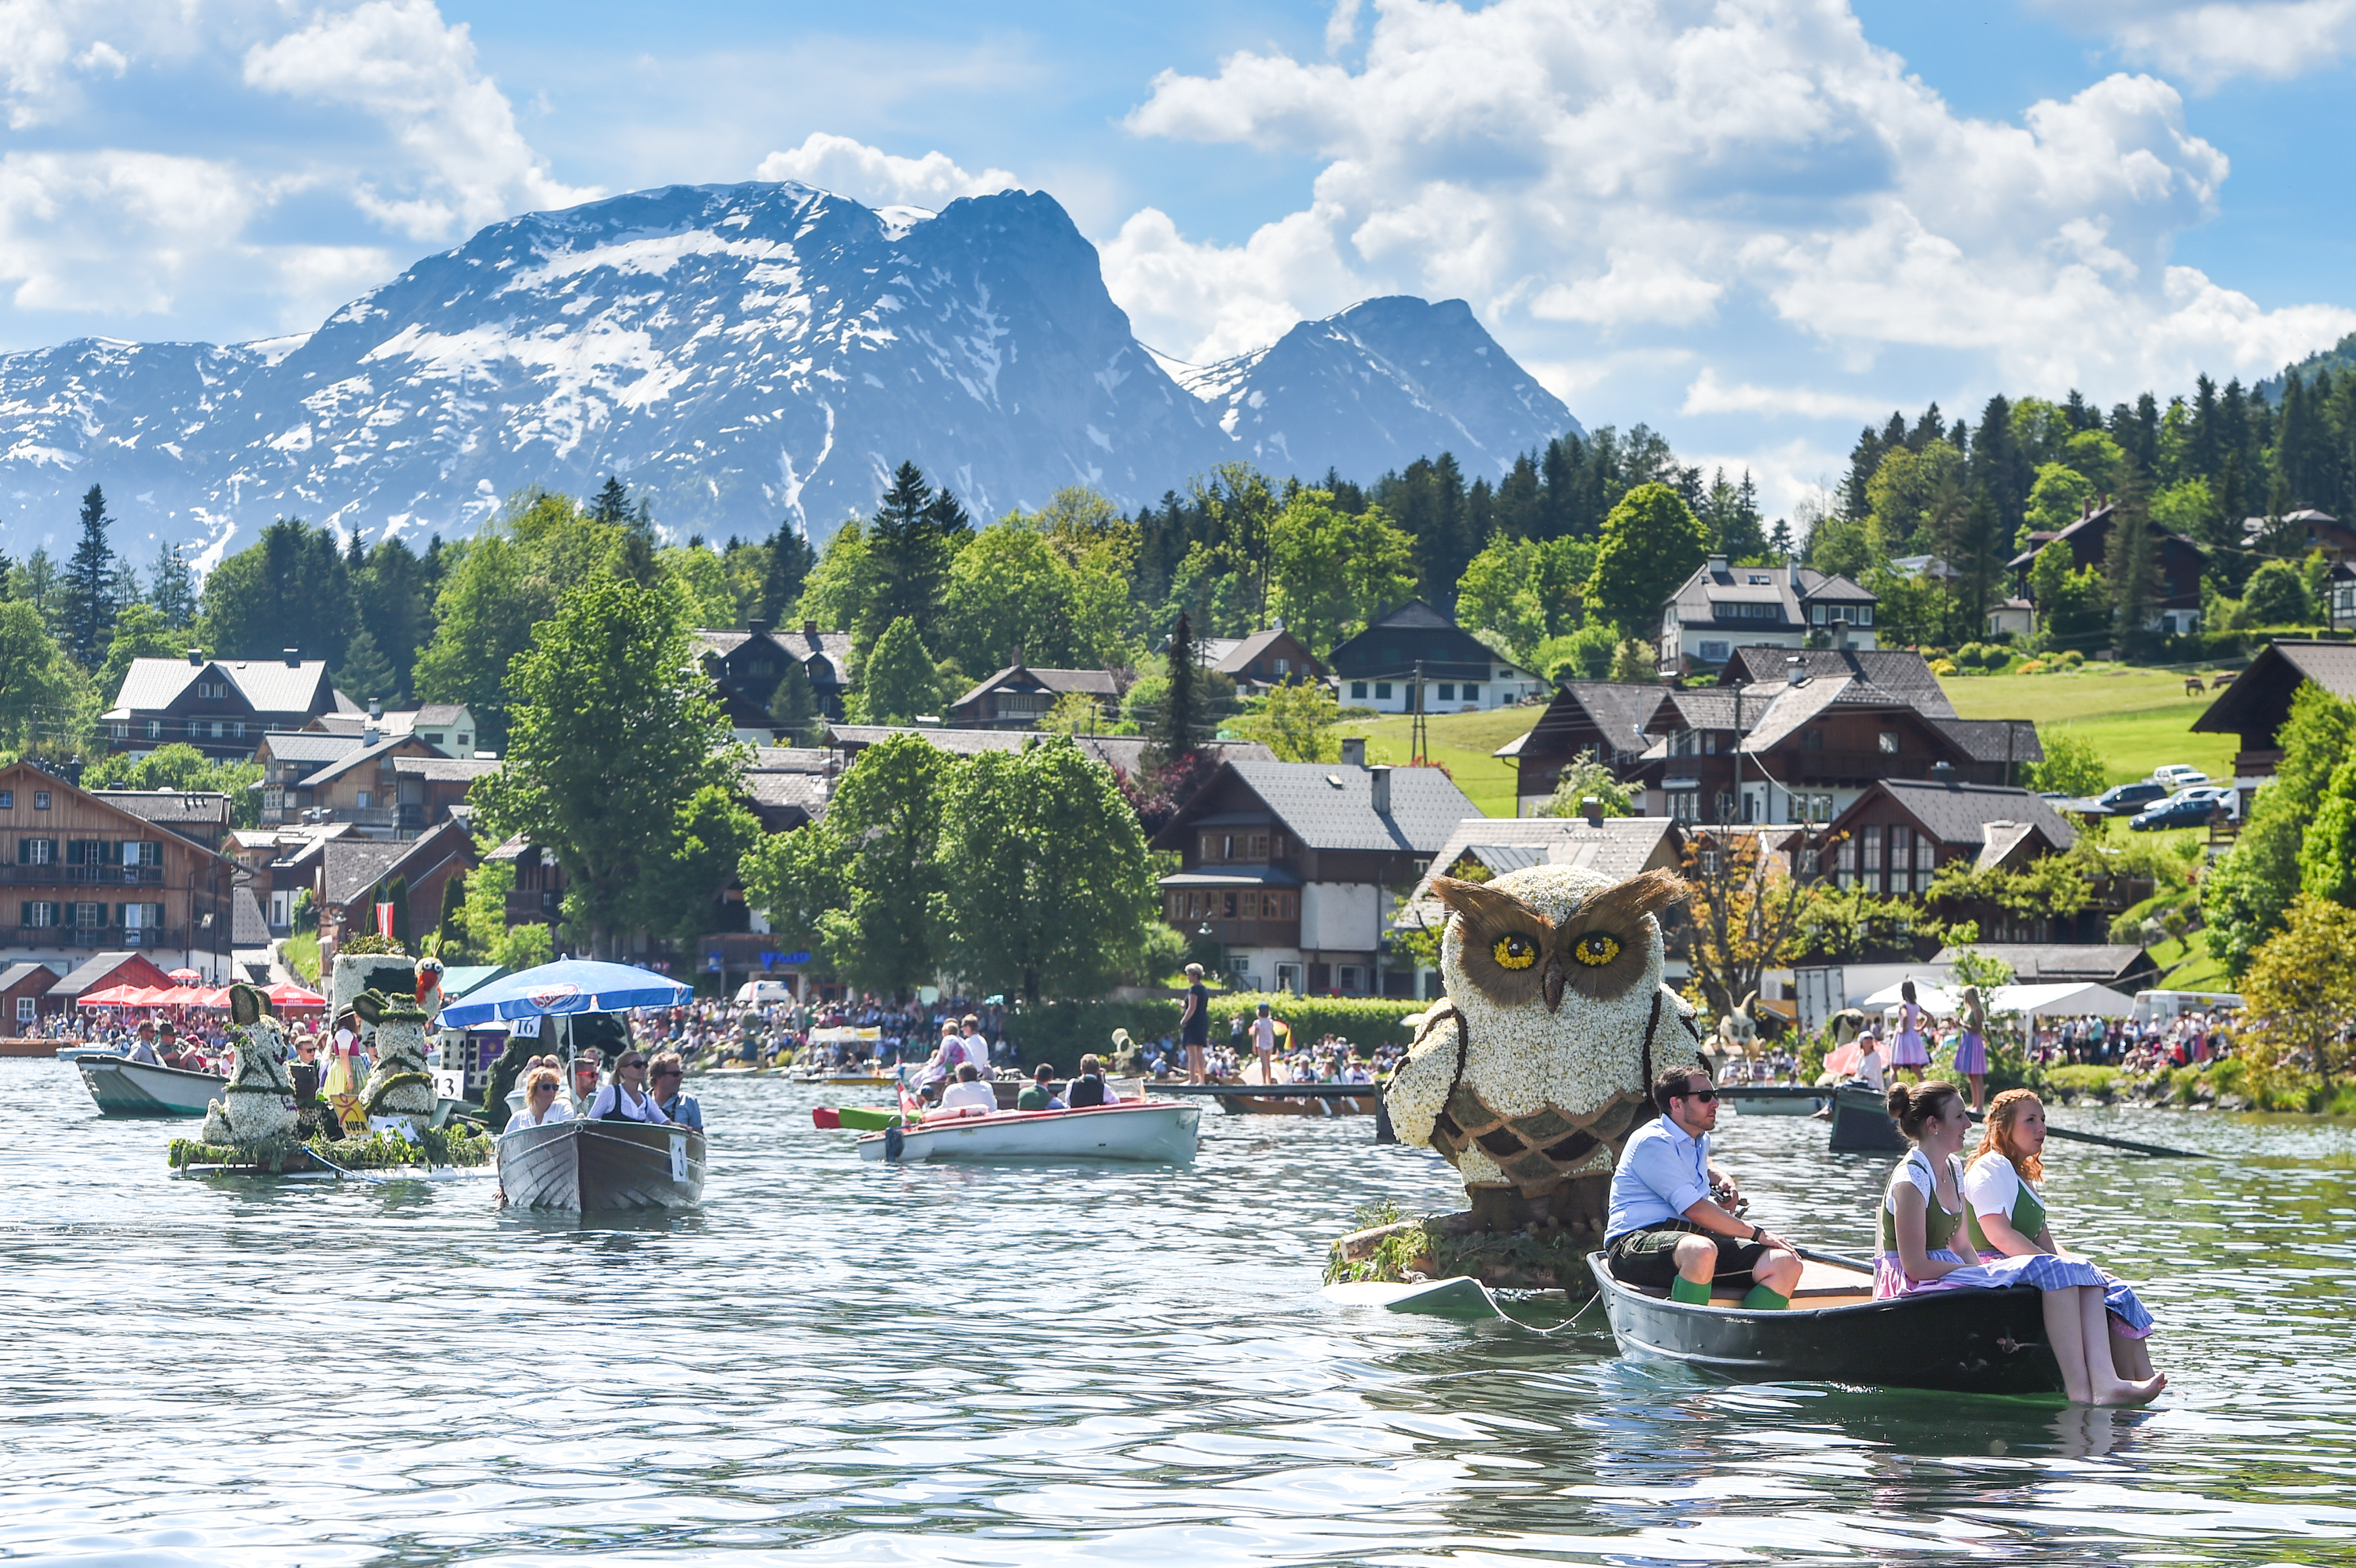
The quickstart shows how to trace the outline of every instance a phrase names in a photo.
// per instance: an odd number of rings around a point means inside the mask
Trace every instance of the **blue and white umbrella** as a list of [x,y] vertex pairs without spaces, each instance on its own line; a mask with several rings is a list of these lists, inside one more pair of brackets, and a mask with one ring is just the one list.
[[658,973],[630,965],[586,960],[567,960],[549,964],[502,977],[470,993],[463,1001],[444,1007],[439,1019],[443,1026],[460,1029],[498,1019],[610,1012],[681,1005],[691,999],[693,987]]

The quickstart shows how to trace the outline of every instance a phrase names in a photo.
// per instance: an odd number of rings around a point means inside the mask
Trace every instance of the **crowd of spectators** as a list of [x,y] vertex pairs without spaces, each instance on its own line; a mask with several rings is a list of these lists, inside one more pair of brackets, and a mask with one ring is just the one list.
[[701,1058],[750,1062],[773,1062],[797,1054],[809,1044],[812,1031],[845,1028],[879,1030],[874,1041],[840,1042],[819,1049],[825,1065],[850,1065],[872,1057],[888,1066],[928,1060],[946,1023],[976,1018],[980,1037],[991,1042],[992,1065],[1012,1065],[1012,1053],[1001,1040],[1006,1010],[999,1004],[958,997],[894,1006],[867,996],[834,1002],[784,1001],[749,1004],[709,998],[669,1008],[642,1009],[628,1015],[631,1038],[643,1047],[676,1050],[691,1063]]
[[2030,1059],[2041,1065],[2086,1064],[2114,1066],[2140,1076],[2165,1069],[2202,1064],[2232,1054],[2232,1037],[2228,1014],[2192,1011],[2171,1019],[2139,1022],[2132,1019],[2040,1019],[2029,1047]]

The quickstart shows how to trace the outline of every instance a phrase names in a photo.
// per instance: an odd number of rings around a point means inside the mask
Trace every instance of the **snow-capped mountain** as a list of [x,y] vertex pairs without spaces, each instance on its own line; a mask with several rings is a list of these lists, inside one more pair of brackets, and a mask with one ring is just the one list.
[[786,516],[822,539],[845,517],[871,509],[890,469],[911,458],[984,518],[1083,483],[1134,506],[1230,457],[1310,477],[1333,467],[1362,480],[1446,447],[1472,472],[1501,472],[1515,455],[1577,425],[1457,303],[1384,298],[1296,328],[1269,349],[1174,379],[1105,291],[1097,253],[1050,196],[1017,191],[957,202],[942,211],[879,209],[793,183],[665,187],[496,224],[353,302],[308,336],[227,347],[86,340],[0,357],[0,536],[20,555],[46,534],[67,535],[80,491],[102,484],[125,540],[152,533],[218,553],[281,515],[360,531],[465,532],[527,485],[587,494],[615,473],[651,498],[656,517],[672,533],[765,535]]
[[1419,456],[1452,451],[1467,473],[1501,474],[1515,459],[1568,431],[1585,433],[1564,404],[1509,357],[1459,299],[1434,304],[1405,295],[1366,300],[1330,318],[1299,324],[1275,345],[1205,368],[1160,359],[1183,387],[1217,410],[1220,426],[1246,458],[1267,471],[1316,477],[1333,468],[1345,477],[1365,480]]

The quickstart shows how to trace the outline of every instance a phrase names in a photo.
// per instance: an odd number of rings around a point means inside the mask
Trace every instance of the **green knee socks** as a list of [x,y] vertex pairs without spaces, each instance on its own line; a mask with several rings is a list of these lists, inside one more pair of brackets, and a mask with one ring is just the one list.
[[1773,1291],[1764,1285],[1756,1285],[1745,1295],[1740,1305],[1746,1309],[1762,1310],[1780,1310],[1789,1308],[1789,1297]]
[[1708,1305],[1710,1298],[1710,1285],[1708,1282],[1695,1282],[1679,1275],[1674,1279],[1670,1290],[1670,1299],[1674,1302],[1697,1305]]

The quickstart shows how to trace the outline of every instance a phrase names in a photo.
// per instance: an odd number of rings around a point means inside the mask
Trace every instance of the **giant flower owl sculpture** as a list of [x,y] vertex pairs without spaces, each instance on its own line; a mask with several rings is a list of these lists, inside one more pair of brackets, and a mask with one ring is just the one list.
[[1440,952],[1447,998],[1435,1006],[1385,1096],[1394,1127],[1403,1142],[1432,1147],[1453,1164],[1465,1183],[1477,1229],[1512,1229],[1530,1222],[1600,1230],[1612,1168],[1630,1132],[1649,1114],[1647,1082],[1662,1066],[1695,1056],[1693,1009],[1662,985],[1664,945],[1658,914],[1685,897],[1685,884],[1674,871],[1659,869],[1623,881],[1569,866],[1540,866],[1513,871],[1483,885],[1434,876],[1430,890],[1451,912]]

